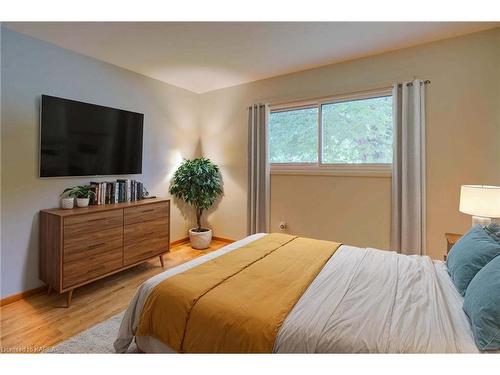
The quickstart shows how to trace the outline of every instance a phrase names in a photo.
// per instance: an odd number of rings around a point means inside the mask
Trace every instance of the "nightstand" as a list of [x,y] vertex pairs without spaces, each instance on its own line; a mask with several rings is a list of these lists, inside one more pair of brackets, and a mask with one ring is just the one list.
[[447,258],[447,255],[452,247],[462,236],[462,234],[450,233],[445,233],[445,235],[447,243],[447,251],[444,257],[445,262]]

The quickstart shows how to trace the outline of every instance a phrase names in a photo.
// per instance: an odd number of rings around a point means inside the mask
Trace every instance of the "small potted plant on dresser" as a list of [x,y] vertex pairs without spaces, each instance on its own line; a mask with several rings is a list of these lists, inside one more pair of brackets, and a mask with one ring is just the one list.
[[212,237],[212,229],[201,227],[201,217],[204,211],[211,207],[222,193],[222,182],[219,168],[208,159],[204,158],[197,158],[192,160],[184,160],[175,173],[172,180],[169,191],[175,197],[182,200],[196,209],[196,215],[197,227],[189,230],[189,236],[192,247],[196,249],[205,249],[209,247]]
[[61,201],[61,207],[64,209],[73,209],[74,205],[74,196],[69,195],[68,190],[69,189],[65,189],[63,193],[60,195]]
[[[61,196],[66,196],[72,198],[76,198],[78,208],[79,207],[86,207],[89,205],[90,197],[94,195],[93,187],[89,185],[80,185],[70,188],[66,188],[63,192]],[[63,208],[73,208],[64,206],[65,202],[63,197],[63,203],[62,201]]]

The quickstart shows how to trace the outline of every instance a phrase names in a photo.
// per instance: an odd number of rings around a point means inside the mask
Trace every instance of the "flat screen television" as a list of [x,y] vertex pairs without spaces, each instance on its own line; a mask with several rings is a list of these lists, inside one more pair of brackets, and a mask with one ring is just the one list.
[[40,147],[40,177],[88,176],[132,174],[142,174],[142,162],[143,128],[144,115],[139,113],[92,104],[45,95],[41,97]]

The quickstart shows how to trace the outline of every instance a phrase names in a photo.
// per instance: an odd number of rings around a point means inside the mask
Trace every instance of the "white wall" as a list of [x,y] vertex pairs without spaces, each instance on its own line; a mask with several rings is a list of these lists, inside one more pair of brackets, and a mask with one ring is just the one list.
[[[3,28],[1,38],[2,45],[1,68],[2,120],[1,139],[2,156],[1,185],[2,216],[1,231],[1,296],[4,297],[42,285],[38,278],[38,210],[46,208],[58,207],[59,195],[65,187],[88,183],[91,178],[59,178],[41,179],[37,177],[38,156],[39,102],[41,93],[145,113],[143,169],[142,175],[129,176],[144,181],[151,194],[167,197],[170,176],[182,157],[191,157],[199,154],[198,143],[198,96],[193,93],[55,46]],[[172,204],[171,241],[185,237],[187,224],[176,207]],[[106,177],[97,180],[112,179],[116,177]]]
[[285,221],[287,225],[287,231],[298,235],[335,241],[361,247],[373,247],[381,249],[390,249],[390,229],[391,177],[383,177],[319,176],[299,175],[295,176],[281,175],[272,175],[271,180],[271,218],[270,222],[271,230],[277,232],[281,221]]
[[[492,30],[397,51],[250,83],[202,94],[200,120],[203,131],[202,144],[203,154],[221,164],[225,185],[225,196],[209,219],[217,235],[232,238],[241,238],[246,234],[247,176],[246,156],[247,138],[247,106],[252,103],[294,100],[330,96],[385,86],[394,82],[408,80],[414,77],[432,80],[427,89],[427,241],[428,255],[441,260],[446,248],[444,232],[464,232],[470,225],[470,217],[458,212],[459,190],[461,184],[500,184],[500,84],[500,28]],[[369,178],[321,177],[271,176],[271,231],[277,231],[277,222],[285,219],[293,232],[316,237],[373,246],[385,247],[389,243],[390,197],[389,180],[375,182]],[[359,197],[365,197],[367,205],[359,205]]]

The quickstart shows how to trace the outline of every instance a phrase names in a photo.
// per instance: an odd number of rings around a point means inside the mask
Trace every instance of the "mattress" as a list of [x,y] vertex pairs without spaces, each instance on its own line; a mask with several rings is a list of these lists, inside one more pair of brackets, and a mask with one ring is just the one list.
[[[389,251],[342,245],[326,264],[287,316],[277,335],[273,351],[277,353],[478,353],[468,319],[462,309],[463,298],[459,295],[451,281],[443,261],[434,261],[425,256],[408,256]],[[156,275],[141,285],[132,299],[125,313],[114,345],[117,352],[124,352],[133,340],[143,306],[154,287],[167,278],[241,247],[265,235],[260,233],[248,237],[210,253]],[[151,337],[136,337],[136,342],[140,350],[146,352],[174,352],[163,343]]]

